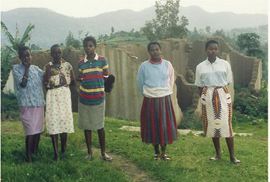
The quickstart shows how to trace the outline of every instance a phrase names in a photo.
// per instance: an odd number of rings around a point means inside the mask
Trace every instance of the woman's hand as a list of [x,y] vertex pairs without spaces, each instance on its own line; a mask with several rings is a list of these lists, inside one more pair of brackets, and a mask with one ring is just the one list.
[[29,59],[28,58],[24,58],[22,61],[22,63],[25,67],[25,72],[23,76],[22,81],[20,85],[24,88],[26,86],[28,78],[29,69],[31,64]]
[[24,65],[26,69],[29,69],[31,64],[29,59],[27,58],[26,57],[23,61],[23,65]]

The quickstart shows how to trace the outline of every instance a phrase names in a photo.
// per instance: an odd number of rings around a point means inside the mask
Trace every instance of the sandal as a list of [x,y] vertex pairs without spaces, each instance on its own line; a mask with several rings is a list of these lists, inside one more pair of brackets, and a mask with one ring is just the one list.
[[83,159],[87,160],[91,160],[92,158],[91,154],[89,154]]
[[216,156],[209,159],[211,161],[215,161],[221,159]]
[[105,155],[102,155],[103,160],[108,161],[112,161],[113,158],[105,153],[103,154]]
[[235,158],[232,160],[230,161],[237,165],[241,164],[241,161],[236,158]]
[[154,156],[154,160],[159,160],[160,158],[160,154],[155,154]]
[[166,154],[162,154],[161,156],[161,160],[162,159],[166,161],[170,161],[170,156],[169,158]]

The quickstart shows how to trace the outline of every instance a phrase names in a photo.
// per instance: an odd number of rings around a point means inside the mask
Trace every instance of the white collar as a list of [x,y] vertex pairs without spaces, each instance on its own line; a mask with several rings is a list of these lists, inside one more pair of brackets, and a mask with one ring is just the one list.
[[220,59],[217,57],[216,56],[216,60],[212,63],[208,60],[208,56],[206,59],[206,63],[209,64],[213,64],[218,63]]
[[[98,60],[98,54],[96,52],[95,55],[94,60]],[[88,61],[87,56],[88,55],[85,55],[84,62],[87,62]]]

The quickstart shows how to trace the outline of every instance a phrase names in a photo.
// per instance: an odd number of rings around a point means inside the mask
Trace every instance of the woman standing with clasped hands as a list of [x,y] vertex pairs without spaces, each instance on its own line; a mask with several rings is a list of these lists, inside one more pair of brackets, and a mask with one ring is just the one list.
[[60,45],[56,44],[51,47],[51,54],[53,61],[45,65],[44,70],[44,85],[47,90],[46,99],[46,112],[45,116],[47,132],[49,133],[52,139],[53,148],[54,148],[55,161],[58,162],[60,158],[58,151],[58,134],[60,134],[61,142],[61,152],[65,153],[66,149],[67,137],[67,133],[74,133],[73,119],[71,101],[71,94],[69,86],[75,85],[75,77],[74,73],[73,68],[71,64],[62,59],[62,50]]

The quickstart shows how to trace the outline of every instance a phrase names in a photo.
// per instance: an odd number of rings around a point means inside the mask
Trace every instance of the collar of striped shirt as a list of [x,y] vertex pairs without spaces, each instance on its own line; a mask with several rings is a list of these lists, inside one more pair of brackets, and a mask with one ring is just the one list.
[[[95,55],[94,60],[98,60],[98,54],[96,52]],[[88,55],[85,55],[84,62],[87,62],[88,61],[87,56]]]

